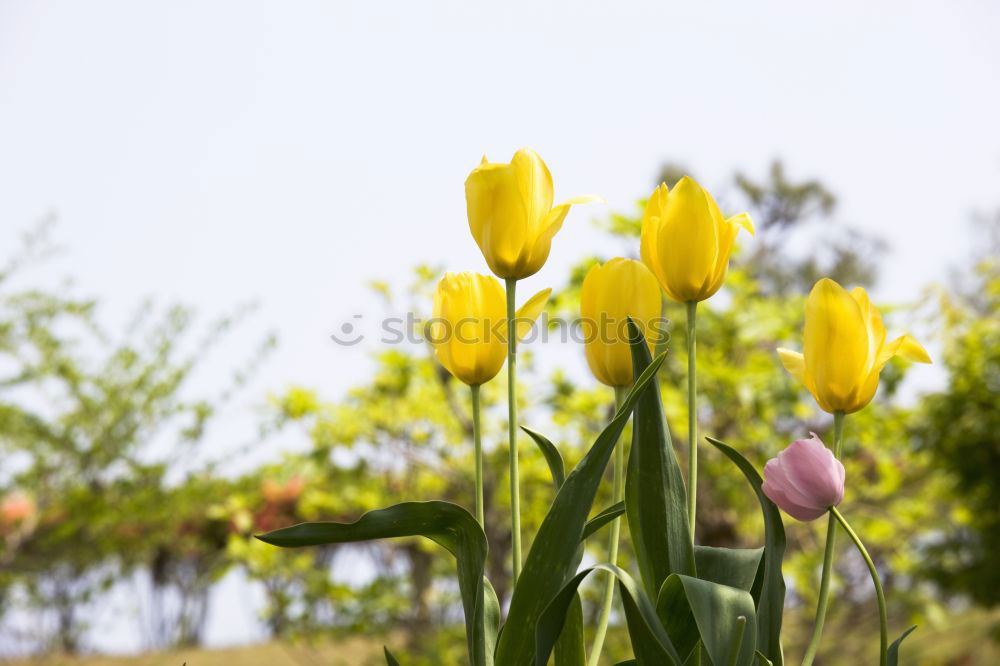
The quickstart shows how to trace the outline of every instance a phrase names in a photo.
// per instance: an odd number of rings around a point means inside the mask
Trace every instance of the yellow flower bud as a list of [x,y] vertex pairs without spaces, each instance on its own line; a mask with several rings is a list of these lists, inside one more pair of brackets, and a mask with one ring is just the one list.
[[652,325],[661,315],[661,297],[656,278],[642,263],[631,259],[615,258],[602,265],[594,265],[587,274],[582,285],[581,306],[586,357],[591,371],[600,382],[610,386],[629,386],[633,380],[633,368],[628,333],[627,318],[631,317],[652,346],[662,331],[656,330]]
[[471,172],[465,183],[468,219],[472,234],[494,274],[503,279],[523,279],[536,273],[548,258],[552,239],[559,230],[572,205],[602,200],[598,197],[588,196],[575,197],[553,208],[553,186],[551,174],[542,159],[532,150],[525,148],[516,153],[509,164],[489,163],[484,155],[481,164]]
[[865,290],[859,286],[849,293],[833,280],[825,278],[818,281],[810,292],[806,306],[804,341],[804,354],[781,348],[777,350],[785,369],[806,387],[824,411],[850,413],[860,410],[870,402],[876,391],[881,370],[891,358],[898,356],[917,362],[930,363],[931,359],[922,346],[911,336],[905,334],[887,343],[886,331],[877,308],[871,303]]
[[716,293],[724,282],[734,241],[741,227],[754,234],[753,222],[745,212],[725,219],[710,193],[689,177],[683,177],[670,192],[666,184],[661,184],[650,197],[643,215],[641,237],[641,256],[644,263],[650,268],[669,297],[678,302],[699,302],[707,299]]
[[[493,277],[469,272],[459,273],[446,273],[439,283],[434,296],[433,316],[428,335],[438,361],[456,378],[469,385],[483,384],[493,378],[503,366],[507,351],[506,295],[503,286]],[[542,311],[551,290],[546,289],[532,297],[515,315],[518,338],[522,338],[530,331],[532,323]]]

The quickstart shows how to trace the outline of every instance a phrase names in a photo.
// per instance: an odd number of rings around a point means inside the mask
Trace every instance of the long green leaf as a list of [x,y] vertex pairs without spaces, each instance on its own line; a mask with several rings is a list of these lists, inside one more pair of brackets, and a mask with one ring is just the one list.
[[296,547],[326,544],[355,542],[394,537],[423,536],[431,539],[446,549],[456,558],[459,587],[463,604],[470,661],[474,666],[489,666],[493,663],[492,652],[488,647],[484,585],[484,569],[488,546],[485,534],[477,521],[467,510],[453,503],[440,501],[402,503],[387,508],[368,512],[352,523],[320,522],[305,523],[273,531],[256,537],[262,541],[281,547]]
[[887,653],[887,666],[898,666],[899,656],[899,652],[902,641],[917,628],[915,624],[908,629],[898,638],[890,644]]
[[762,491],[762,479],[754,467],[738,451],[718,440],[708,437],[708,441],[730,459],[743,473],[755,492],[763,513],[765,533],[764,554],[758,577],[753,586],[753,594],[757,608],[757,648],[776,666],[783,666],[783,655],[780,640],[786,586],[781,571],[786,541],[781,515],[777,507]]
[[555,666],[585,666],[587,662],[584,638],[584,624],[582,602],[578,591],[574,596],[567,611],[564,624],[554,647],[553,653]]
[[[664,582],[657,599],[657,612],[679,653],[686,658],[698,646],[699,638],[713,665],[735,664],[739,666],[749,666],[753,663],[756,644],[755,610],[753,598],[747,591],[709,581],[672,573]],[[731,655],[739,637],[738,654],[735,662],[731,662]],[[738,617],[746,618],[746,630],[738,626]]]
[[543,435],[527,427],[522,425],[521,429],[530,436],[542,453],[549,468],[555,488],[558,489],[565,482],[565,467],[563,459],[557,447],[547,438]]
[[[672,573],[695,575],[696,566],[687,516],[687,501],[682,472],[676,459],[663,411],[658,384],[654,379],[636,402],[632,444],[628,463],[625,490],[626,513],[640,571],[648,595],[655,596],[666,577]],[[630,320],[629,329],[632,342],[632,363],[637,375],[650,365],[650,353],[640,332]]]
[[[572,603],[577,596],[578,587],[591,572],[601,570],[609,572],[618,579],[620,593],[627,612],[632,609],[637,623],[653,641],[658,649],[657,658],[664,657],[671,663],[679,666],[680,659],[669,637],[660,623],[656,611],[651,602],[631,577],[624,571],[616,566],[608,564],[599,564],[574,575],[552,599],[538,619],[535,631],[535,666],[545,666],[557,637],[562,630]],[[633,635],[633,624],[630,620],[630,635]],[[654,663],[664,664],[662,660]]]
[[735,549],[695,545],[695,557],[697,565],[698,577],[702,579],[748,591],[752,589],[763,553],[764,548],[748,549]]
[[538,619],[545,607],[573,574],[578,564],[578,550],[586,521],[611,454],[639,396],[652,379],[663,360],[661,355],[639,377],[611,422],[599,436],[591,448],[562,484],[538,530],[511,598],[507,621],[499,637],[496,662],[502,666],[528,666],[534,658],[534,630]]
[[587,522],[584,528],[582,538],[584,540],[590,537],[604,526],[625,513],[625,502],[618,502],[602,511]]
[[387,666],[400,666],[399,662],[389,650],[385,645],[384,647],[384,655],[386,660]]

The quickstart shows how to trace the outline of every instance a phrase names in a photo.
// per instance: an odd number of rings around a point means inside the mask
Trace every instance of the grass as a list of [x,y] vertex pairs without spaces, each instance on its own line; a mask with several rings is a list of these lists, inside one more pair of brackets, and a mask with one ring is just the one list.
[[[105,656],[73,657],[51,656],[1,662],[5,666],[183,666],[362,666],[383,664],[382,643],[402,644],[402,640],[365,637],[315,645],[276,642],[252,646],[213,650],[190,649],[128,657],[109,657]],[[918,622],[918,630],[904,642],[901,662],[907,666],[992,666],[1000,663],[1000,611],[970,611],[959,615]],[[840,617],[828,626],[821,655],[823,666],[854,666],[877,663],[877,630],[873,631],[866,618],[846,618]],[[804,636],[807,627],[792,620],[787,627],[789,638]],[[800,655],[794,644],[799,641],[790,640],[785,662],[795,665]],[[612,643],[624,642],[624,635],[612,636]],[[866,628],[863,637],[857,634],[858,624]],[[902,630],[894,626],[892,638]],[[440,663],[432,658],[421,663]],[[397,654],[405,665],[405,655]]]

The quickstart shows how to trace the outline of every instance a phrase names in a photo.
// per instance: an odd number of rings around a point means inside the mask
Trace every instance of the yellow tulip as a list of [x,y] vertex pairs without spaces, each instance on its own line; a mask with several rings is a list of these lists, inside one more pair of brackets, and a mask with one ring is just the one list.
[[[492,379],[502,367],[507,353],[507,327],[505,290],[495,278],[474,273],[446,273],[437,285],[433,307],[433,320],[429,328],[429,338],[438,361],[455,377],[468,385],[480,385]],[[544,308],[551,290],[546,289],[532,297],[516,314],[517,332],[519,338],[523,338],[531,328],[532,324]]]
[[631,317],[643,332],[651,346],[655,343],[656,333],[652,323],[661,315],[661,297],[656,278],[642,263],[631,259],[615,258],[602,265],[593,265],[584,279],[581,297],[581,314],[585,327],[585,353],[590,370],[600,382],[610,386],[629,386],[633,380],[633,368],[627,330],[627,318]]
[[572,205],[600,201],[600,197],[588,196],[574,197],[553,208],[553,187],[551,174],[542,159],[532,150],[525,148],[516,152],[509,164],[487,162],[485,155],[480,165],[473,169],[465,183],[468,218],[471,232],[493,273],[502,279],[523,279],[536,273],[547,260],[552,239],[559,230]]
[[804,342],[804,354],[781,348],[777,350],[785,369],[806,387],[823,410],[832,413],[853,413],[865,407],[875,395],[881,370],[892,357],[899,356],[915,362],[930,363],[931,359],[922,346],[911,336],[905,334],[887,343],[886,331],[877,308],[871,303],[865,289],[858,287],[849,292],[831,279],[825,278],[818,281],[809,294],[806,307]]
[[741,227],[754,234],[753,222],[747,213],[741,213],[728,218],[724,217],[710,193],[689,177],[683,177],[670,192],[666,184],[661,184],[651,195],[643,215],[641,235],[641,256],[644,263],[650,268],[669,297],[678,302],[699,302],[707,299],[716,293],[724,282],[734,241]]

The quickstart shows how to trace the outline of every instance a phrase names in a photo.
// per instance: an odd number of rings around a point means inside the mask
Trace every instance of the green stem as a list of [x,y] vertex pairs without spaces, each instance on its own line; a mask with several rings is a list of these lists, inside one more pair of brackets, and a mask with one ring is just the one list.
[[696,375],[696,315],[697,301],[686,302],[687,322],[688,383],[688,424],[689,446],[688,481],[687,485],[689,529],[692,544],[695,540],[698,463],[697,436]]
[[517,429],[516,376],[516,314],[515,301],[516,279],[506,278],[506,305],[508,324],[508,353],[507,357],[508,391],[509,462],[512,542],[512,562],[513,584],[517,582],[521,567],[521,545]]
[[[615,585],[615,577],[609,573],[606,582],[599,617],[587,666],[598,666],[607,631],[613,601]],[[624,444],[620,441],[616,443],[614,462],[613,493],[613,503],[618,503],[624,499]],[[611,522],[608,562],[617,565],[621,527],[620,518],[616,518]],[[627,387],[621,386],[615,386],[615,404],[617,409],[621,408],[627,393]]]
[[[802,662],[802,666],[811,666],[818,650],[822,634],[829,598],[829,590],[832,574],[836,529],[836,522],[832,513],[829,517],[818,601],[813,631]],[[836,458],[840,459],[842,447],[844,412],[835,412],[834,417],[834,454]]]
[[886,601],[884,593],[876,567],[873,561],[859,537],[836,507],[831,507],[830,512],[848,534],[868,566],[876,592],[880,623],[880,666],[886,666],[887,662],[888,634]]
[[475,452],[475,478],[476,496],[475,501],[476,517],[481,526],[484,526],[483,477],[483,464],[481,434],[481,414],[480,385],[471,385],[472,403],[473,432]]

